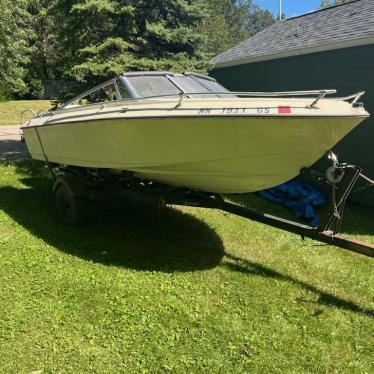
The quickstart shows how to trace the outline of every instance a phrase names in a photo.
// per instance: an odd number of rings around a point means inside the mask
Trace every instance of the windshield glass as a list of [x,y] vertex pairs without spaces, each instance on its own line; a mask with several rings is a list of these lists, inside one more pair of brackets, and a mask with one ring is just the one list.
[[196,76],[195,79],[202,83],[203,84],[207,87],[213,92],[229,92],[226,88],[222,86],[218,83],[215,81],[214,81],[207,79],[201,78]]
[[108,102],[112,102],[119,99],[117,96],[115,85],[114,83],[111,83],[94,91],[93,91],[86,95],[78,98],[66,106],[70,107],[92,104]]
[[[210,90],[202,85],[191,77],[187,76],[173,76],[171,80],[175,81],[178,86],[181,87],[184,92],[188,94],[189,93],[208,93],[211,91]],[[208,95],[192,95],[195,97],[201,97],[206,96]]]
[[117,79],[116,82],[118,88],[119,94],[120,92],[121,99],[127,99],[131,98],[131,96],[128,91],[121,79]]
[[162,95],[167,95],[178,94],[181,92],[167,77],[163,76],[135,76],[131,77],[126,77],[130,83],[134,88],[140,97],[146,97]]

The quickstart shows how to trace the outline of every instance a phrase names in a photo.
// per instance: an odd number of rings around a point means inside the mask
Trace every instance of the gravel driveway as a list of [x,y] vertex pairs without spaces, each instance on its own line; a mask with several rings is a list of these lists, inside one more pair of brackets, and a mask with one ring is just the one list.
[[10,126],[0,126],[0,161],[13,160],[19,158],[25,158],[29,157],[25,144],[20,141],[19,126],[15,125]]

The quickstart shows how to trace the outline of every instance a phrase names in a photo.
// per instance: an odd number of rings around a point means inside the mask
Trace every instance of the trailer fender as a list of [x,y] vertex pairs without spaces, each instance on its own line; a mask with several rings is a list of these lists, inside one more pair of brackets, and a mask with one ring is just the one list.
[[54,193],[55,192],[56,192],[59,186],[63,185],[68,189],[71,194],[78,197],[82,197],[86,195],[87,193],[84,184],[82,180],[79,176],[73,175],[65,175],[63,176],[58,176],[55,181],[52,189]]

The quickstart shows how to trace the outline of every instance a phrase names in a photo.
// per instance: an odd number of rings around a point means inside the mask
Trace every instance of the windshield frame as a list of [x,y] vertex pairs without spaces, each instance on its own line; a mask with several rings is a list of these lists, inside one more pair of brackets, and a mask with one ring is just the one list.
[[[119,77],[133,98],[142,99],[159,97],[176,96],[183,94],[190,98],[193,94],[197,95],[200,94],[204,97],[209,97],[210,91],[214,97],[223,97],[209,87],[209,85],[206,85],[201,81],[205,79],[208,81],[210,80],[219,84],[214,78],[200,74],[196,73],[188,72],[181,74],[176,74],[169,72],[141,72],[137,73],[125,73]],[[163,77],[171,82],[181,93],[159,94],[161,95],[144,96],[139,93],[136,87],[132,84],[131,77],[135,77],[137,76],[141,76],[145,77],[150,76],[156,76]],[[173,78],[178,76],[183,77],[188,77],[194,80],[194,82],[201,86],[204,90],[200,92],[188,92]],[[229,90],[222,86],[224,92],[229,93]]]
[[[138,72],[126,73],[111,79],[84,92],[63,104],[60,109],[66,109],[91,105],[95,105],[98,103],[92,103],[80,105],[74,105],[75,102],[113,83],[115,88],[116,96],[119,98],[111,102],[126,101],[152,98],[155,99],[164,97],[177,97],[184,94],[188,98],[193,98],[193,95],[200,95],[207,98],[216,97],[221,98],[225,96],[213,91],[209,86],[204,84],[201,80],[208,80],[216,82],[219,84],[214,78],[196,73],[188,72],[181,74],[177,74],[165,71],[166,72],[161,71],[159,72]],[[154,95],[152,96],[142,96],[128,78],[137,76],[141,76],[145,77],[150,76],[155,76],[164,77],[170,81],[180,92],[176,93]],[[178,84],[172,77],[179,76],[189,77],[209,91],[210,92],[186,92],[181,85]],[[121,81],[128,93],[130,97],[124,98],[121,94],[118,85],[117,80]],[[226,95],[231,92],[222,86]],[[103,104],[107,102],[103,102],[98,104]]]

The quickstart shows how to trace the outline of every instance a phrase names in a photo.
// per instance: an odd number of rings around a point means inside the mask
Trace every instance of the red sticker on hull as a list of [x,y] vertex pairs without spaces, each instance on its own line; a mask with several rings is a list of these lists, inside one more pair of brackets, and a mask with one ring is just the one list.
[[289,106],[279,106],[278,109],[278,113],[281,114],[290,114],[291,112],[291,107]]

